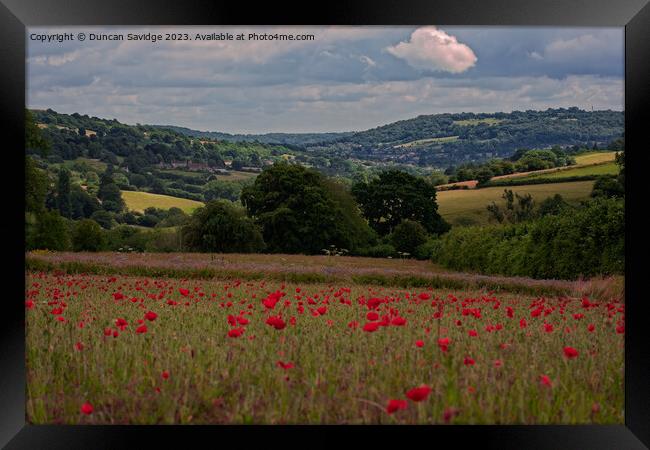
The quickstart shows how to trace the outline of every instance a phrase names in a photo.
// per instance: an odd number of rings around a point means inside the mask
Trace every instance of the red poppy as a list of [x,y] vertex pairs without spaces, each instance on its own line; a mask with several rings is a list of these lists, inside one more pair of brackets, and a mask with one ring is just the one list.
[[79,342],[76,342],[75,345],[76,350],[81,351],[85,348],[84,347],[83,343]]
[[395,317],[391,322],[392,325],[399,326],[404,326],[406,323],[406,319],[405,319],[402,317]]
[[578,357],[579,354],[577,350],[571,347],[567,346],[563,348],[564,354],[567,358],[574,358]]
[[386,410],[388,414],[391,414],[399,410],[405,410],[407,407],[407,402],[406,400],[396,399],[391,399],[388,404]]
[[188,289],[183,288],[179,288],[179,293],[184,296],[188,296],[190,292]]
[[322,315],[326,314],[327,310],[328,309],[324,306],[320,306],[322,307],[317,308],[317,311],[319,315]]
[[31,309],[34,307],[34,302],[32,300],[28,300],[24,302],[26,303],[25,304],[26,308]]
[[469,330],[468,332],[469,336],[474,337],[478,336],[478,335],[477,331],[473,330]]
[[420,348],[424,346],[424,341],[420,340],[419,340],[415,342],[416,346]]
[[587,328],[589,332],[593,332],[595,329],[595,325],[593,324],[589,324]]
[[85,402],[81,407],[81,412],[86,415],[90,415],[93,411],[94,409],[92,405],[88,402]]
[[363,331],[369,332],[373,332],[377,330],[379,328],[380,324],[379,322],[367,322],[363,327]]
[[115,324],[120,330],[124,330],[128,324],[128,323],[125,319],[121,318],[117,318],[119,319],[116,319]]
[[617,334],[624,334],[625,330],[625,328],[624,324],[623,324],[616,326],[616,330]]
[[469,357],[465,357],[464,359],[464,363],[466,366],[473,365],[475,364],[475,360],[473,358]]
[[440,349],[444,352],[446,352],[450,343],[450,339],[447,337],[443,338],[438,339],[438,345]]
[[294,367],[294,364],[290,362],[284,363],[286,362],[279,361],[278,360],[276,364],[283,369],[286,369],[284,370],[290,369]]
[[146,325],[142,325],[136,329],[136,333],[138,334],[142,334],[147,332],[147,328]]
[[429,395],[431,391],[430,387],[426,385],[422,385],[422,386],[414,388],[406,392],[406,396],[411,400],[415,402],[419,402],[425,400]]
[[237,322],[241,325],[247,325],[249,322],[249,320],[244,317],[240,316],[238,317],[237,318]]
[[553,330],[553,325],[551,324],[545,323],[544,326],[544,331],[548,333],[552,332]]
[[520,321],[520,328],[522,329],[527,327],[527,322],[523,317]]
[[347,326],[352,329],[354,329],[358,327],[359,323],[358,321],[350,321]]
[[379,319],[379,314],[373,311],[369,312],[368,312],[366,316],[367,320],[371,321],[375,321]]
[[446,408],[443,413],[443,419],[446,424],[450,423],[451,420],[461,412],[457,409],[455,408]]
[[540,375],[540,382],[543,386],[552,387],[552,382],[550,378],[546,375]]
[[422,300],[427,300],[431,298],[431,295],[428,293],[424,292],[419,294],[418,298]]
[[230,329],[228,332],[228,336],[232,338],[236,338],[242,335],[244,331],[244,329],[242,328],[233,328],[235,329]]
[[150,321],[154,321],[158,316],[155,312],[151,311],[149,311],[145,314],[144,318]]
[[163,371],[161,375],[163,379],[167,380],[169,377],[169,372],[167,371]]
[[121,292],[112,293],[115,300],[121,300],[125,298],[125,297]]
[[51,314],[55,315],[59,315],[63,313],[63,308],[59,307],[58,307],[51,310]]
[[273,326],[276,330],[280,330],[285,328],[286,324],[280,316],[271,316],[267,319],[266,323],[269,325]]

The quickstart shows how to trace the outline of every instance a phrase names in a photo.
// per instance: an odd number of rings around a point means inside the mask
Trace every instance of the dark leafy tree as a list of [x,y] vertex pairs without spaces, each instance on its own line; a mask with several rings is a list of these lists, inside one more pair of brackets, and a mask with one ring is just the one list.
[[57,203],[57,208],[62,217],[72,218],[71,186],[70,188],[70,172],[66,169],[60,169],[57,184],[57,195],[56,199]]
[[43,211],[38,214],[32,226],[28,227],[26,238],[26,246],[27,250],[44,249],[55,251],[62,251],[69,250],[70,246],[70,238],[65,219],[56,211]]
[[359,237],[367,232],[367,224],[352,218],[358,212],[348,206],[342,206],[343,198],[346,194],[342,192],[335,193],[327,185],[325,177],[316,171],[302,166],[283,163],[266,168],[255,180],[254,184],[243,189],[241,200],[249,214],[262,229],[264,240],[271,252],[302,253],[320,253],[331,246],[352,251]]
[[74,251],[85,251],[96,252],[104,249],[105,241],[104,233],[98,223],[91,219],[84,219],[76,223],[72,233],[72,245]]
[[431,234],[440,234],[449,230],[449,226],[439,214],[436,199],[436,190],[434,186],[423,179],[400,171],[392,170],[380,173],[379,177],[367,183],[357,183],[352,188],[352,192],[359,204],[364,216],[369,222],[370,226],[381,235],[388,235],[402,220],[407,219],[418,222]]
[[419,223],[411,220],[406,219],[396,226],[390,236],[390,241],[397,251],[409,253],[412,256],[415,252],[417,247],[427,242],[428,236],[426,229]]
[[105,210],[97,210],[89,217],[105,229],[111,229],[115,224],[115,222],[113,214]]
[[48,154],[51,147],[50,142],[43,137],[40,130],[34,121],[32,113],[26,109],[25,112],[25,145],[27,153],[35,153],[45,157]]
[[505,189],[502,197],[505,201],[505,205],[501,207],[494,202],[487,206],[488,211],[491,219],[501,223],[505,222],[512,223],[518,223],[530,220],[536,217],[535,204],[531,195],[527,193],[523,195],[516,193],[509,189]]
[[247,253],[261,251],[264,247],[264,242],[259,228],[250,218],[246,217],[244,209],[234,206],[231,202],[223,200],[209,202],[206,206],[195,210],[190,219],[189,223],[182,228],[183,244],[192,251],[229,253],[236,252]]

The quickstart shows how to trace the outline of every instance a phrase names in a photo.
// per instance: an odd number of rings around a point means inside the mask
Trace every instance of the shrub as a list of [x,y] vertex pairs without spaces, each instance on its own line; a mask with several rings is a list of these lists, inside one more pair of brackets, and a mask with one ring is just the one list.
[[70,238],[66,222],[66,220],[55,211],[46,211],[37,215],[28,223],[26,239],[26,247],[28,250],[39,249],[44,249],[56,251],[64,251],[70,249]]
[[380,258],[393,257],[397,255],[397,251],[392,245],[388,244],[380,244],[374,246],[361,249],[357,252],[359,256],[363,256]]
[[423,244],[427,241],[428,237],[426,229],[419,223],[411,220],[405,219],[398,225],[394,229],[390,236],[390,242],[397,251],[406,252],[413,255],[417,247]]
[[549,215],[527,223],[478,227],[455,228],[440,239],[440,247],[433,252],[432,260],[454,270],[467,270],[491,274],[545,278],[575,279],[581,277],[624,272],[624,201],[600,198],[586,202],[580,209],[563,209],[559,214]]
[[98,210],[93,213],[90,218],[99,224],[103,228],[109,230],[115,225],[115,221],[113,217],[113,214],[107,211],[103,210]]
[[91,219],[85,219],[78,222],[73,229],[72,239],[73,251],[89,251],[94,252],[103,250],[105,245],[105,237],[99,224]]
[[415,258],[419,260],[423,260],[432,259],[433,255],[440,249],[440,240],[431,238],[424,243],[415,248],[412,254]]

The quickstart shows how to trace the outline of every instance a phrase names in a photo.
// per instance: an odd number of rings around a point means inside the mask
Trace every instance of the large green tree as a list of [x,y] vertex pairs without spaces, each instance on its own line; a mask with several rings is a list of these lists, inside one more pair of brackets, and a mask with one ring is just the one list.
[[244,188],[241,199],[249,214],[262,228],[264,239],[270,251],[277,252],[314,254],[332,246],[352,251],[356,248],[366,245],[372,238],[372,233],[362,219],[361,221],[355,203],[348,192],[329,182],[320,172],[297,165],[282,163],[266,168],[256,179],[253,185]]
[[70,172],[66,169],[62,168],[59,172],[57,186],[57,196],[56,198],[57,208],[62,217],[72,218],[72,204],[71,197]]
[[431,234],[440,234],[449,230],[449,224],[439,215],[435,187],[426,180],[398,170],[384,171],[375,179],[367,183],[361,182],[353,185],[352,192],[359,204],[364,216],[369,222],[370,226],[382,235],[390,234],[397,225],[406,219],[418,222]]
[[210,201],[205,207],[195,210],[188,224],[182,228],[183,244],[193,251],[228,253],[236,252],[247,253],[261,251],[264,247],[264,242],[259,228],[250,218],[246,217],[245,212],[242,207],[237,207],[227,200]]
[[98,193],[98,197],[102,202],[102,208],[108,211],[115,212],[120,212],[125,208],[125,203],[121,196],[121,192],[118,185],[115,182],[113,177],[114,173],[113,165],[108,165],[107,168],[100,178],[100,184]]

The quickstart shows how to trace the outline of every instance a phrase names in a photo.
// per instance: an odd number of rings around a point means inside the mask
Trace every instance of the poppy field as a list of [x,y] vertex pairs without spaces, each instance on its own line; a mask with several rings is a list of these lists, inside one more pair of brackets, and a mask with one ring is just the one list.
[[27,387],[26,403],[27,421],[38,424],[598,424],[623,424],[625,308],[623,299],[613,296],[541,296],[473,289],[408,288],[348,283],[297,283],[274,280],[209,280],[122,275],[27,271],[25,304]]

